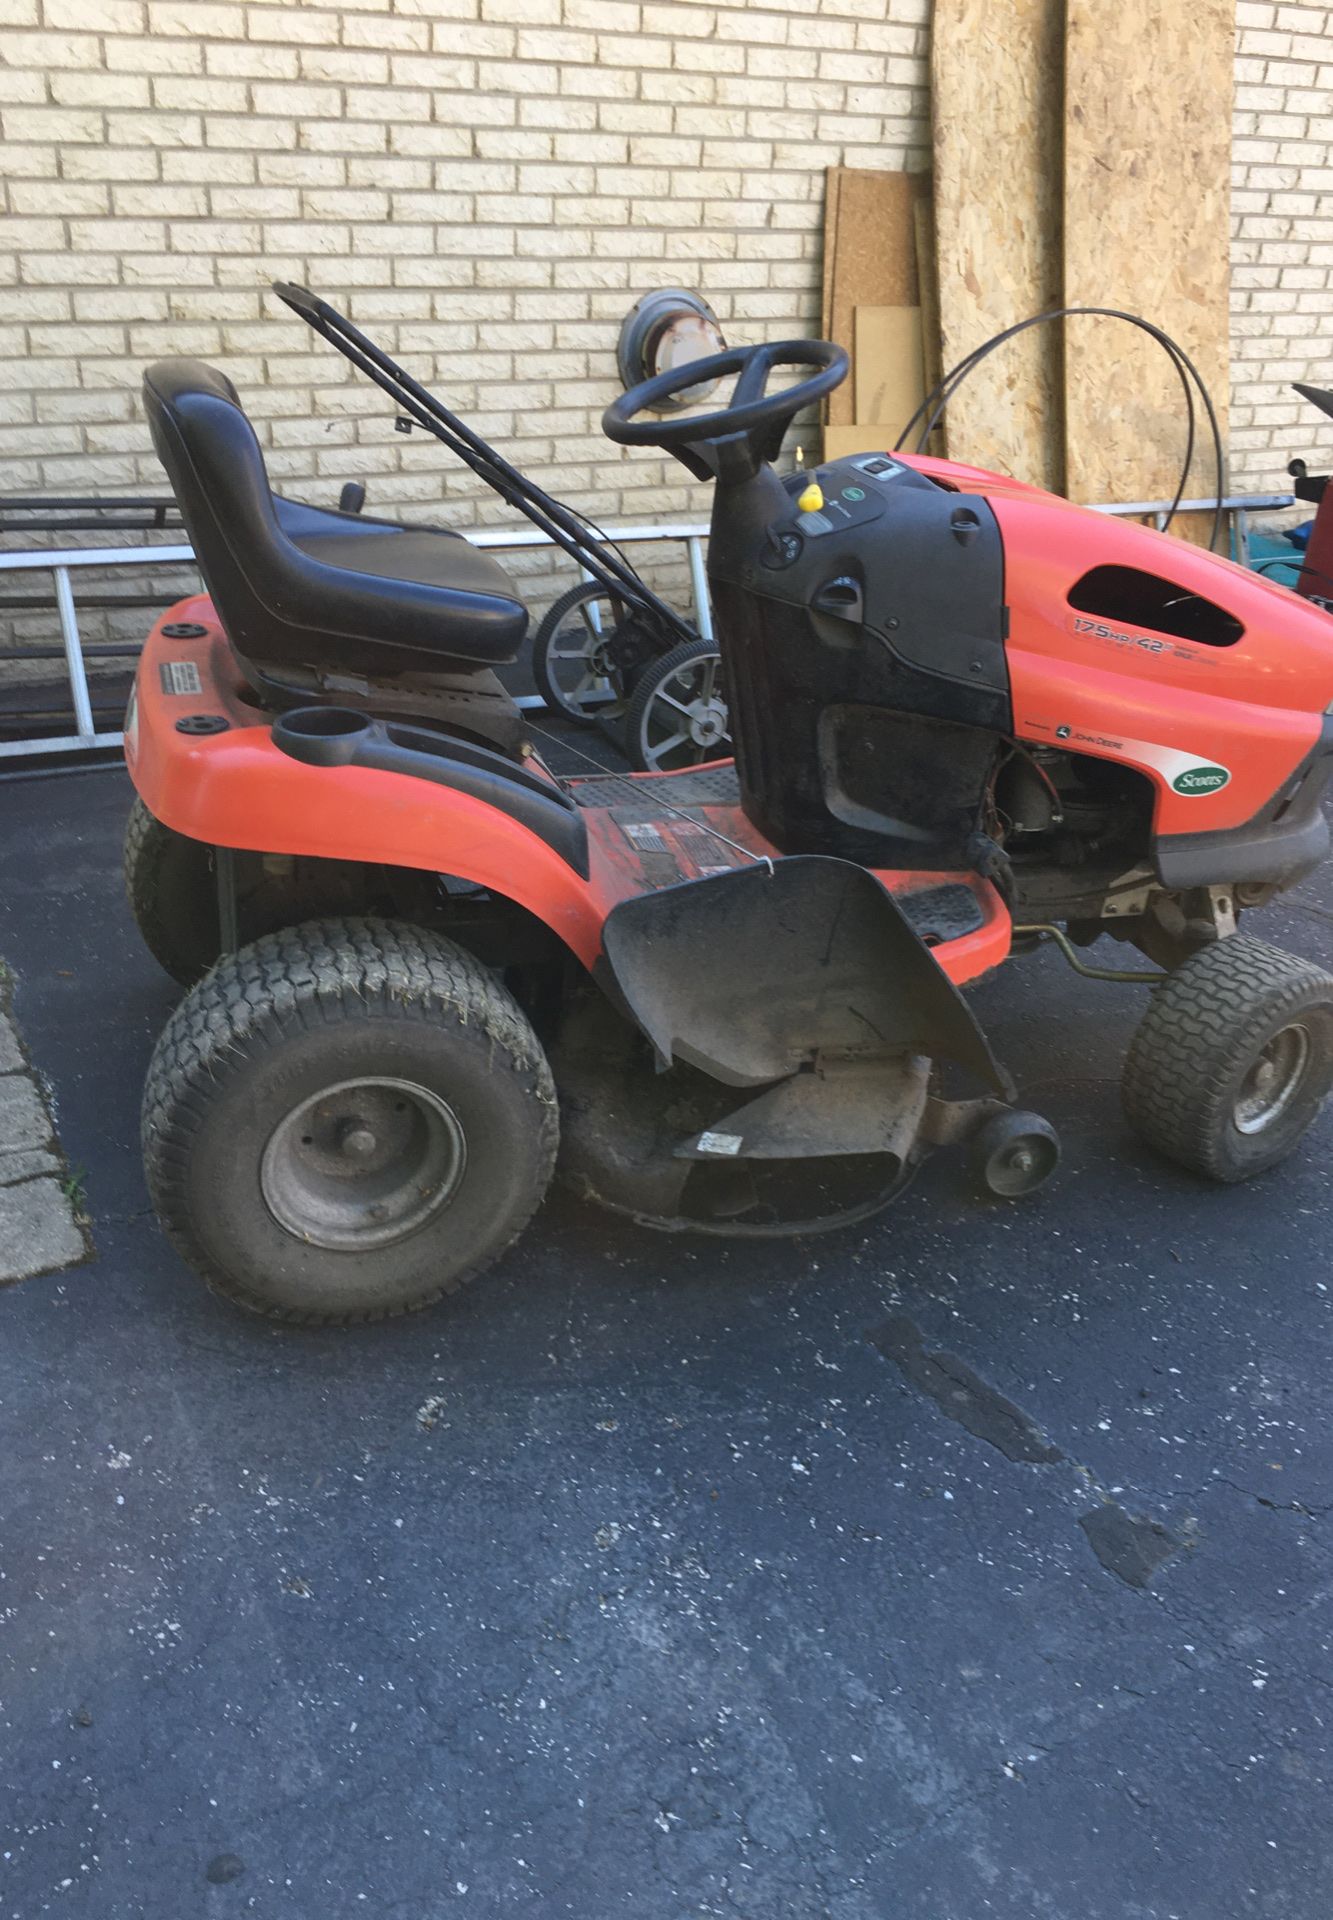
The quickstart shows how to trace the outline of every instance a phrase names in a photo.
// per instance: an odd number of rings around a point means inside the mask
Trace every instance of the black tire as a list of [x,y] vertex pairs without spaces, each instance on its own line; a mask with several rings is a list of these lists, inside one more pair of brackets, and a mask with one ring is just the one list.
[[1161,1153],[1193,1171],[1222,1182],[1234,1183],[1273,1167],[1291,1152],[1317,1115],[1333,1083],[1333,976],[1311,963],[1244,935],[1233,935],[1193,953],[1155,991],[1128,1051],[1122,1079],[1123,1108],[1134,1131]]
[[625,717],[625,752],[633,769],[642,772],[672,771],[729,756],[732,751],[725,698],[721,691],[721,655],[715,642],[700,640],[681,644],[644,668],[636,680]]
[[[628,610],[596,581],[584,581],[573,587],[554,602],[538,626],[533,640],[532,661],[534,680],[549,709],[580,725],[595,725],[598,717],[624,699],[623,676],[612,665],[604,675],[592,671],[600,636],[591,619],[595,609],[601,616],[602,633],[608,638]],[[578,688],[580,658],[588,660],[590,685],[585,689]]]
[[146,947],[166,972],[183,986],[192,986],[217,959],[221,946],[217,896],[211,849],[162,825],[136,795],[131,808],[124,841],[124,880],[130,908]]
[[252,1311],[289,1323],[351,1324],[413,1311],[458,1288],[498,1258],[529,1222],[549,1184],[558,1142],[557,1096],[543,1049],[518,1005],[477,960],[446,939],[404,923],[350,919],[309,922],[262,938],[221,962],[180,1004],[157,1043],[144,1093],[142,1139],[148,1187],[160,1223],[179,1252],[215,1289]]

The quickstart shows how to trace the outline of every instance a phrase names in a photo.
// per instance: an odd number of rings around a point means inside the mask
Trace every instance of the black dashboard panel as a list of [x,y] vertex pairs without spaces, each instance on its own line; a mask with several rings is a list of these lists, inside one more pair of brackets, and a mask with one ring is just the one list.
[[[769,597],[806,608],[816,620],[828,614],[830,584],[848,583],[842,597],[864,627],[904,663],[969,687],[1008,692],[1002,539],[988,501],[943,487],[885,454],[860,454],[783,481],[792,502],[790,514],[770,526],[747,584]],[[802,512],[797,498],[814,481],[821,487],[823,506]]]

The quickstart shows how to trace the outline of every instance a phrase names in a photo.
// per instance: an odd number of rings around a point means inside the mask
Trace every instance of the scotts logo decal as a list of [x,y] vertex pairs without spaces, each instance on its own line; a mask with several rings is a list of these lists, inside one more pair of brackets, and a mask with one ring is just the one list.
[[1176,775],[1172,782],[1173,791],[1188,796],[1200,796],[1215,793],[1227,785],[1231,777],[1227,769],[1214,765],[1200,765],[1188,768]]
[[1206,797],[1220,792],[1231,783],[1232,775],[1228,768],[1203,760],[1197,747],[1192,751],[1150,742],[1086,731],[1069,720],[1053,725],[1048,720],[1020,720],[1020,732],[1039,740],[1044,735],[1068,744],[1069,752],[1108,755],[1154,773],[1163,784],[1182,797]]

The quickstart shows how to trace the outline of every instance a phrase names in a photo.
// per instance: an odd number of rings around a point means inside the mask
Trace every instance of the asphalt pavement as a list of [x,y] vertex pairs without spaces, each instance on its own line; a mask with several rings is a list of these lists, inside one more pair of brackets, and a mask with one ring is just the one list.
[[[761,1244],[663,1238],[555,1195],[511,1256],[460,1299],[410,1321],[354,1332],[277,1331],[216,1300],[178,1263],[148,1213],[136,1146],[140,1081],[176,991],[141,948],[119,892],[119,842],[130,791],[120,771],[0,783],[0,951],[14,971],[13,1013],[91,1217],[92,1261],[0,1291],[0,1920],[66,1913],[96,1920],[507,1920],[524,1915],[610,1920],[1325,1920],[1333,1858],[1328,1806],[1333,1678],[1333,1276],[1329,1262],[1331,1112],[1291,1163],[1247,1189],[1214,1189],[1151,1157],[1120,1120],[1116,1077],[1143,989],[1080,982],[1051,954],[1014,964],[975,998],[998,1052],[1064,1138],[1064,1168],[1042,1193],[1016,1206],[979,1200],[946,1154],[876,1223],[826,1239]],[[1281,944],[1333,961],[1333,886],[1324,874],[1253,924]]]

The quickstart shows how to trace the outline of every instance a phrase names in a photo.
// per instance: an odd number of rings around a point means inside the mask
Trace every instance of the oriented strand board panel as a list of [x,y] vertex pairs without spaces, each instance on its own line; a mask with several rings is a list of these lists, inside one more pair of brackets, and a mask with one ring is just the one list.
[[[1162,5],[1160,0],[1067,0],[1067,108],[1065,186],[1065,298],[1071,303],[1124,307],[1165,329],[1195,362],[1217,408],[1225,447],[1229,373],[1229,164],[1233,79],[1234,0],[1192,0],[1188,6]],[[1067,466],[1070,497],[1087,503],[1172,498],[1178,479],[1187,428],[1179,379],[1161,346],[1122,322],[1073,318],[1065,323]],[[1200,407],[1199,435],[1186,494],[1211,495],[1215,490],[1211,437]],[[1172,530],[1206,540],[1209,516],[1189,516]]]
[[924,399],[922,348],[922,310],[918,307],[859,306],[855,312],[854,396],[857,422],[883,425],[895,439]]
[[[931,394],[942,381],[943,373],[938,292],[934,210],[932,196],[922,196],[917,199],[914,210],[916,251],[922,323],[923,391]],[[926,450],[937,457],[943,457],[947,448],[942,428],[936,427]],[[907,450],[914,450],[919,442],[919,431],[909,441]]]
[[829,462],[865,452],[890,454],[897,430],[872,423],[824,427],[823,460]]
[[826,168],[826,188],[822,269],[821,338],[831,339],[832,313],[832,292],[842,168]]
[[[946,371],[996,332],[1061,302],[1061,166],[1063,0],[935,0],[932,36],[932,74],[937,292],[942,358]],[[1050,325],[1031,329],[995,352],[969,376],[947,408],[946,433],[949,455],[1060,491],[1064,489],[1059,327]]]
[[[928,189],[928,176],[855,169],[828,170],[825,243],[825,336],[854,353],[854,310],[859,306],[919,306],[915,243],[914,200]],[[854,379],[849,379],[828,398],[829,424],[850,424],[854,418]]]

